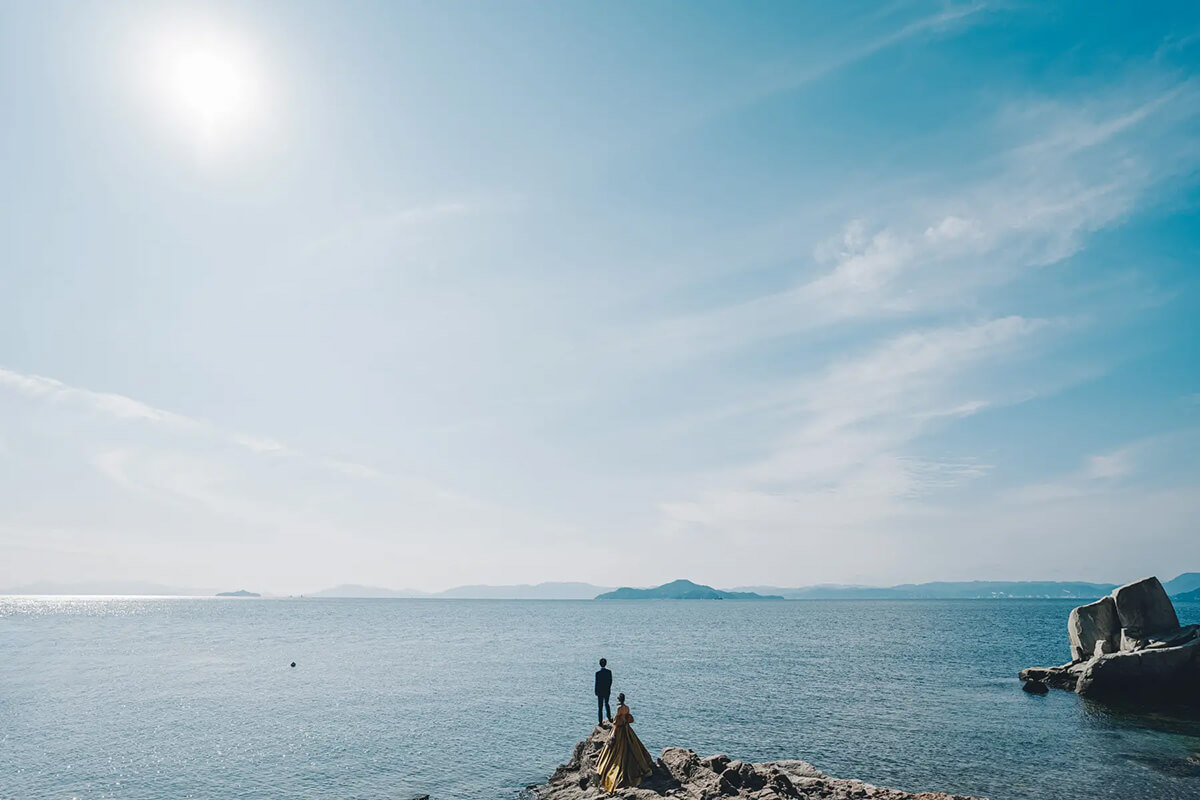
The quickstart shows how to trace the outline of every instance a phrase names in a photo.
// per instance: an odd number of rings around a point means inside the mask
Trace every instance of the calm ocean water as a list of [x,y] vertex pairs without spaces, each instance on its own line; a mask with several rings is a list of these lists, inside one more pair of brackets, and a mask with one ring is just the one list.
[[[596,658],[606,655],[637,719],[638,734],[653,752],[673,744],[750,760],[802,757],[829,773],[912,790],[941,789],[995,798],[1200,798],[1200,776],[1189,774],[1185,758],[1200,751],[1200,723],[1182,716],[1117,713],[1060,691],[1038,698],[1019,691],[1018,668],[1066,661],[1065,620],[1073,602],[1053,601],[556,602],[503,601],[0,598],[0,798],[407,798],[427,792],[439,798],[515,798],[522,786],[544,780],[595,722],[591,684]],[[1182,621],[1200,623],[1200,604],[1179,604]]]

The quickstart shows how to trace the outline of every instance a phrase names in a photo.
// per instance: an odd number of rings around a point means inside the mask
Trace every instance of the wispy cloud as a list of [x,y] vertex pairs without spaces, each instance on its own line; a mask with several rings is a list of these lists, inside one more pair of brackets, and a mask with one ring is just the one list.
[[1112,449],[1088,455],[1076,469],[1044,480],[1024,484],[1003,493],[1004,502],[1020,505],[1035,505],[1052,504],[1074,499],[1121,494],[1135,488],[1138,478],[1149,475],[1160,485],[1173,485],[1179,480],[1192,481],[1198,458],[1195,454],[1200,444],[1200,428],[1185,428],[1142,438]]
[[113,419],[140,422],[172,429],[178,432],[200,434],[222,440],[255,453],[269,453],[283,455],[300,455],[297,451],[269,438],[227,432],[210,423],[159,408],[120,394],[94,391],[71,386],[56,379],[0,368],[0,385],[31,398],[40,399],[52,404],[76,408],[105,415]]
[[691,501],[663,503],[665,517],[678,523],[738,531],[740,535],[771,533],[786,529],[826,531],[862,524],[894,512],[898,501],[953,486],[985,474],[988,466],[970,457],[937,462],[907,456],[900,450],[939,422],[971,415],[995,399],[974,395],[969,377],[974,369],[1020,352],[1048,323],[1043,320],[1008,317],[973,324],[905,333],[861,355],[831,364],[819,377],[801,383],[792,393],[793,425],[781,434],[771,452],[751,463],[700,479],[709,486]]
[[794,91],[806,85],[820,80],[844,68],[908,41],[924,36],[959,32],[987,7],[982,1],[949,5],[940,11],[920,17],[860,43],[842,47],[823,61],[796,65],[773,64],[767,72],[771,77],[755,85],[743,94],[733,99],[713,115],[733,112],[781,93]]
[[[422,558],[423,569],[441,570],[447,583],[461,566],[455,553],[519,531],[524,542],[511,545],[513,551],[541,548],[571,529],[534,511],[516,510],[475,498],[422,477],[400,475],[360,463],[308,453],[268,437],[230,432],[210,423],[161,409],[120,394],[84,390],[54,379],[2,369],[0,387],[49,414],[52,442],[40,442],[42,450],[66,450],[75,462],[88,465],[110,485],[99,493],[103,512],[87,519],[89,492],[76,477],[76,489],[85,499],[63,507],[69,522],[57,525],[63,536],[78,542],[110,538],[107,526],[120,519],[136,530],[159,530],[155,540],[194,548],[214,575],[238,571],[226,558],[232,548],[253,548],[263,559],[299,546],[308,561],[302,568],[320,576],[326,568],[310,558],[320,553],[339,569],[347,569],[361,548]],[[139,555],[149,558],[151,548],[142,537]],[[346,552],[327,552],[322,546],[347,546]],[[386,576],[389,566],[378,563],[372,570]],[[0,530],[9,521],[0,514]]]
[[[1188,81],[1146,95],[1127,92],[1074,106],[1039,101],[1005,113],[1004,128],[1020,128],[1014,135],[1027,138],[992,160],[991,175],[963,188],[906,197],[902,203],[862,209],[867,212],[813,247],[800,272],[816,273],[778,291],[695,313],[667,318],[612,336],[617,347],[655,363],[737,349],[758,342],[867,318],[901,319],[918,314],[970,309],[981,293],[1076,254],[1092,233],[1122,222],[1161,183],[1200,165],[1200,138],[1188,132],[1200,113],[1200,89]],[[1156,144],[1126,142],[1123,136],[1155,123]],[[882,214],[894,215],[894,221],[871,223]]]
[[311,241],[304,252],[304,256],[322,258],[334,257],[341,266],[351,265],[360,268],[373,265],[380,259],[401,256],[415,256],[419,250],[446,233],[457,223],[476,217],[487,208],[502,207],[497,203],[488,204],[477,199],[463,199],[402,206],[396,208],[360,214],[345,221]]
[[[896,25],[884,31],[860,35],[848,41],[834,42],[829,51],[806,51],[796,58],[760,63],[738,75],[731,87],[705,97],[692,107],[669,117],[666,124],[651,128],[649,138],[660,139],[675,137],[724,117],[731,116],[778,96],[830,78],[840,71],[890,49],[921,38],[959,33],[982,16],[987,4],[980,2],[950,3],[940,10]],[[648,136],[639,129],[638,142],[644,141]]]

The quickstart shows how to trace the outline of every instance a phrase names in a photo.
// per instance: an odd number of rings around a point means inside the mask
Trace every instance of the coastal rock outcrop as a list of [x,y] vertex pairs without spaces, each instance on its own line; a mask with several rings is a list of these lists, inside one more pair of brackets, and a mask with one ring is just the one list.
[[1068,635],[1072,661],[1057,667],[1036,667],[1023,670],[1018,675],[1024,682],[1071,690],[1083,696],[1106,698],[1148,699],[1159,697],[1180,700],[1200,700],[1200,625],[1180,626],[1174,606],[1160,581],[1155,576],[1116,588],[1111,595],[1073,610],[1068,618]]
[[[637,788],[619,790],[615,796],[631,800],[655,800],[667,796],[681,800],[721,800],[725,798],[764,800],[851,800],[979,800],[971,797],[936,792],[910,793],[827,776],[807,762],[797,760],[751,763],[734,760],[723,754],[700,757],[694,751],[668,746],[654,765],[654,772]],[[596,760],[610,732],[610,728],[597,726],[588,738],[576,745],[570,761],[558,768],[547,783],[528,788],[535,800],[599,800],[608,796],[600,785],[595,770]]]
[[1103,652],[1113,652],[1118,648],[1119,642],[1114,634],[1119,628],[1116,605],[1113,596],[1105,596],[1101,600],[1073,609],[1068,619],[1068,631],[1072,661],[1086,660],[1096,654],[1097,645],[1101,644],[1105,648]]
[[1121,650],[1127,652],[1141,649],[1146,646],[1147,640],[1154,634],[1171,634],[1180,628],[1178,618],[1171,600],[1157,577],[1152,577],[1115,589],[1112,595],[1121,629]]

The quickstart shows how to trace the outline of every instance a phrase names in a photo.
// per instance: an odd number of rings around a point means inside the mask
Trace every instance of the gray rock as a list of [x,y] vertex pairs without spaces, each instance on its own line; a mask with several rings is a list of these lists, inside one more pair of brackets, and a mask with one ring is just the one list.
[[1027,681],[1022,684],[1022,690],[1030,694],[1041,695],[1047,694],[1050,691],[1045,683],[1034,681]]
[[1200,640],[1193,638],[1182,646],[1153,648],[1101,656],[1088,662],[1077,683],[1076,692],[1083,696],[1102,698],[1193,698],[1200,693]]
[[1099,643],[1104,642],[1114,651],[1117,647],[1121,628],[1114,599],[1109,595],[1097,601],[1077,608],[1071,611],[1068,622],[1068,634],[1072,660],[1079,661],[1088,659],[1094,654]]
[[1200,637],[1200,625],[1188,625],[1175,630],[1152,635],[1147,641],[1146,648],[1152,648],[1180,646]]
[[700,759],[694,751],[673,747],[663,749],[658,765],[669,774],[678,785],[687,784],[696,787],[703,793],[714,795],[719,793],[719,775],[705,764],[706,759]]
[[1122,628],[1118,652],[1130,653],[1145,648],[1148,643],[1148,639],[1140,635],[1140,629],[1130,628]]
[[663,750],[659,761],[666,770],[677,780],[681,782],[688,780],[701,769],[701,761],[694,751],[675,747],[668,747]]
[[1177,615],[1169,597],[1157,577],[1150,577],[1118,588],[1112,592],[1120,625],[1128,635],[1129,640],[1141,640],[1159,632],[1175,630],[1180,627]]
[[811,778],[828,778],[811,764],[805,761],[799,760],[782,760],[780,761],[771,762],[772,766],[788,776],[793,782],[804,779]]
[[[1024,682],[1022,688],[1031,683],[1073,691],[1076,687],[1079,673],[1086,662],[1077,662],[1056,667],[1034,667],[1021,670],[1017,677]],[[1037,691],[1027,689],[1025,691]]]

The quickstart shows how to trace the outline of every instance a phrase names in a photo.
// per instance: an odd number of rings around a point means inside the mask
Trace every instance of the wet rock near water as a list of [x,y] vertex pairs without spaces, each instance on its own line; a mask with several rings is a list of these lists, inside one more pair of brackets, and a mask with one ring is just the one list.
[[[979,800],[971,797],[935,792],[913,793],[875,786],[855,780],[838,779],[826,775],[807,762],[796,760],[752,763],[735,760],[723,754],[700,757],[694,751],[668,746],[654,765],[654,772],[636,788],[618,790],[614,796],[634,800],[656,800],[665,796],[687,800],[719,800],[723,798],[753,798],[757,800],[942,800]],[[596,760],[609,735],[609,727],[597,727],[587,739],[576,745],[570,761],[558,768],[547,783],[528,788],[536,800],[598,800],[607,796],[595,771]]]
[[1116,588],[1111,595],[1073,610],[1068,619],[1068,640],[1072,661],[1057,667],[1035,667],[1022,670],[1019,675],[1027,691],[1038,692],[1031,685],[1071,690],[1083,696],[1105,699],[1136,700],[1141,699],[1192,702],[1200,699],[1200,625],[1180,626],[1173,604],[1157,577],[1152,577]]

